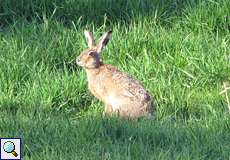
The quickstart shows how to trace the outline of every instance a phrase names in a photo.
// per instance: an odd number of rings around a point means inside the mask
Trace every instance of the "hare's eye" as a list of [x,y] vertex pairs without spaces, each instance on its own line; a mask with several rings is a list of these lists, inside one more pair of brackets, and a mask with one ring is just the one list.
[[94,55],[94,51],[92,51],[88,52],[89,57],[90,56],[93,56]]

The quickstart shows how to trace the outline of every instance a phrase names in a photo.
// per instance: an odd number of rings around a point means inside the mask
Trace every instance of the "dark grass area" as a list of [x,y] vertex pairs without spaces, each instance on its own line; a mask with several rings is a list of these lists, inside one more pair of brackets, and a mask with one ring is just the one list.
[[[25,143],[24,147],[25,159],[113,159],[145,159],[229,159],[229,135],[228,131],[230,126],[229,115],[223,115],[221,120],[213,117],[208,120],[191,120],[186,122],[176,121],[170,118],[166,120],[157,120],[155,119],[135,121],[119,120],[115,118],[110,119],[102,118],[96,116],[71,120],[69,116],[58,113],[47,113],[47,111],[29,117],[19,111],[20,115],[12,115],[12,113],[8,113],[1,116],[1,128],[5,136],[15,136],[22,137]],[[9,121],[8,118],[15,119],[9,123],[4,123],[4,121]]]

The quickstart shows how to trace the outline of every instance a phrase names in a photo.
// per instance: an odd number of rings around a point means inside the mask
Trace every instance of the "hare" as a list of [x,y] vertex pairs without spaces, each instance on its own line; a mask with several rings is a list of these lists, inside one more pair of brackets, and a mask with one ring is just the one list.
[[85,30],[84,33],[86,39],[88,43],[89,48],[85,50],[80,54],[76,60],[77,64],[85,69],[87,76],[88,83],[88,87],[92,94],[97,98],[102,101],[105,105],[104,114],[110,116],[114,113],[118,114],[119,117],[123,117],[127,118],[134,119],[145,116],[149,116],[152,115],[154,107],[150,96],[148,92],[144,88],[142,84],[127,74],[120,71],[116,68],[108,64],[104,64],[100,58],[100,55],[103,49],[107,44],[111,36],[112,31],[104,33],[97,44],[96,43],[91,32]]

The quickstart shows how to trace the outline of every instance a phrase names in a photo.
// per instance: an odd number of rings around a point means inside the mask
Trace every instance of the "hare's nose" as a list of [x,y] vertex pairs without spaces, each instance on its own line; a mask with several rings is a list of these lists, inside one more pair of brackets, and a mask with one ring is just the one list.
[[76,64],[80,66],[82,65],[82,63],[80,59],[78,59],[80,58],[76,59]]

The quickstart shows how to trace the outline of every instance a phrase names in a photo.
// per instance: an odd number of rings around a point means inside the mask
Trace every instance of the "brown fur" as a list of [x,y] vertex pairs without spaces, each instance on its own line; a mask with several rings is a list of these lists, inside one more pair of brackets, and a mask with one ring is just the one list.
[[[113,112],[118,113],[119,117],[137,118],[148,115],[152,115],[153,111],[153,106],[152,100],[149,94],[144,88],[142,84],[127,74],[120,71],[116,68],[110,65],[104,64],[102,63],[99,55],[102,49],[107,43],[109,40],[110,35],[111,37],[111,32],[106,32],[102,37],[97,45],[91,46],[91,48],[87,49],[81,53],[77,60],[77,64],[85,68],[87,74],[88,84],[89,89],[94,96],[105,103],[105,111],[104,111],[106,115],[111,115]],[[91,35],[91,37],[86,37],[87,41],[94,43],[94,40],[91,33],[89,31],[85,31],[85,35]]]

